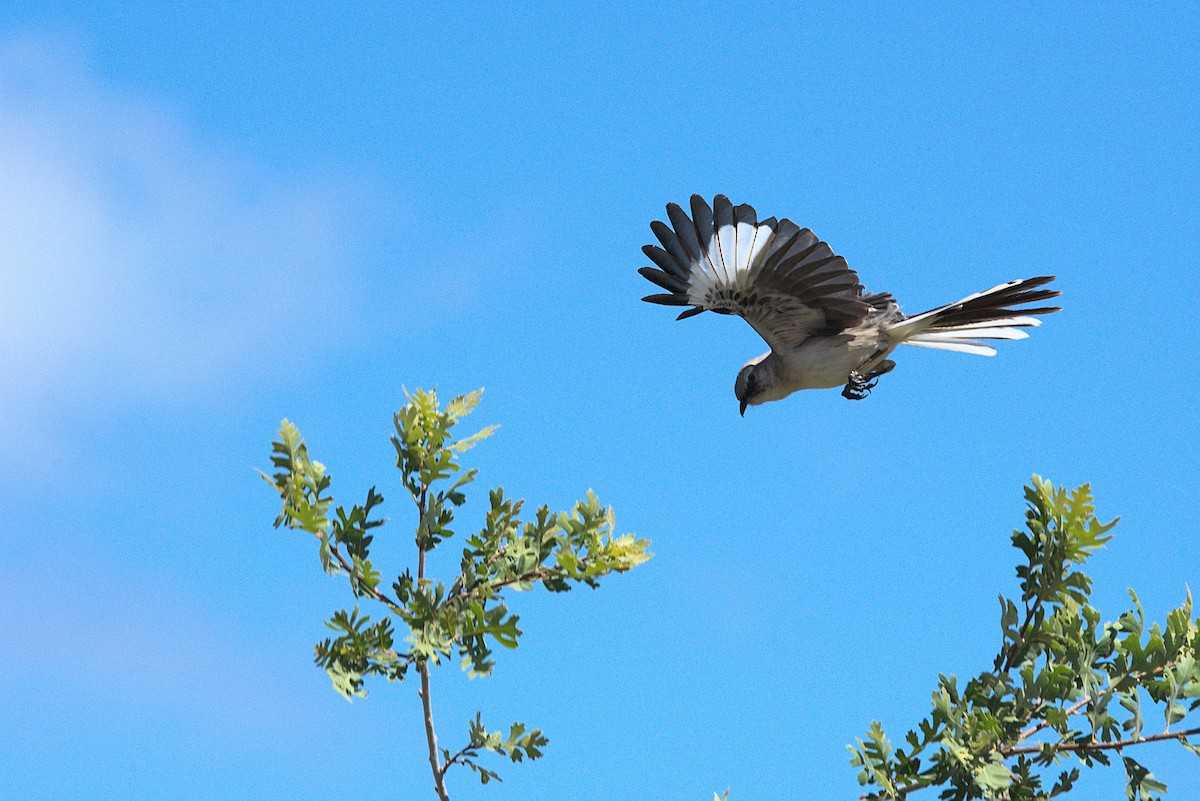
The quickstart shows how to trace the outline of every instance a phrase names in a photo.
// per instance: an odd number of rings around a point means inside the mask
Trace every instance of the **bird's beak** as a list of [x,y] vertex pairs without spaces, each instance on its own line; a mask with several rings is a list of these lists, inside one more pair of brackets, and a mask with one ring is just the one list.
[[748,405],[748,403],[745,399],[740,402],[740,407],[739,411],[741,416],[744,417],[745,412]]

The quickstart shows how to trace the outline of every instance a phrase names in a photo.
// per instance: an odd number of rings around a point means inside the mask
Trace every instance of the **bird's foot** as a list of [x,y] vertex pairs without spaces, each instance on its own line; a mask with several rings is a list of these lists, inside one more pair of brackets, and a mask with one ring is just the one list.
[[861,375],[856,371],[852,371],[849,376],[849,379],[842,392],[842,396],[851,400],[862,400],[868,397],[873,389],[878,384],[878,375],[873,375],[865,377]]
[[877,384],[879,377],[890,372],[895,368],[896,364],[893,360],[883,360],[869,373],[864,375],[857,371],[852,371],[849,376],[849,380],[842,392],[843,397],[853,400],[861,400],[868,397]]

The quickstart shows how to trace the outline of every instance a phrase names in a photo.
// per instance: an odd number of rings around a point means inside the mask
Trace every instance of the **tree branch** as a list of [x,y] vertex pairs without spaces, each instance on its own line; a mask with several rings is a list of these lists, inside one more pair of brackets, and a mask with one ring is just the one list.
[[[352,584],[357,581],[358,586],[367,590],[372,597],[384,604],[391,610],[395,612],[401,612],[402,608],[399,604],[377,588],[369,587],[357,578],[353,567],[340,552],[337,543],[330,541],[330,553],[337,561],[339,565],[351,580]],[[316,534],[319,540],[325,538],[329,534]]]
[[[1082,742],[1062,741],[1052,744],[1055,751],[1078,752],[1117,750],[1146,743],[1175,740],[1186,744],[1188,737],[1200,735],[1200,726],[1179,732],[1164,732],[1146,737],[1138,737],[1110,742],[1099,742],[1092,740]],[[1126,675],[1103,690],[1092,695],[1086,695],[1064,711],[1068,718],[1077,714],[1086,706],[1113,692],[1118,683],[1131,675],[1140,684],[1147,679],[1162,673],[1164,668],[1160,667],[1155,670]],[[1005,759],[1016,756],[1040,753],[1050,743],[1040,743],[1028,745],[1014,745],[998,749],[998,753]],[[933,776],[927,779],[896,787],[897,798],[905,798],[907,794],[930,786],[936,782]],[[1044,719],[1020,732],[1017,742],[1022,742],[1044,730],[1051,724]],[[877,794],[862,794],[857,801],[870,801],[881,796]]]
[[[445,766],[440,766],[437,751],[437,739],[432,712],[429,669],[427,660],[421,660],[416,664],[421,680],[420,696],[422,701],[423,713],[429,760],[435,783],[435,789],[440,801],[450,801],[444,782]],[[419,556],[417,581],[419,587],[425,579],[425,562],[426,548],[424,543],[418,541]],[[423,485],[418,504],[419,520],[423,520],[425,515],[427,486]]]
[[[1200,726],[1192,729],[1176,732],[1166,732],[1146,737],[1139,737],[1109,742],[1098,742],[1091,740],[1084,742],[1063,742],[1052,745],[1056,751],[1068,751],[1072,752],[1087,751],[1119,750],[1127,747],[1146,743],[1169,740],[1185,741],[1188,736],[1200,735]],[[1043,747],[1042,743],[1037,745],[1017,746],[1000,750],[1005,757],[1027,754],[1039,753]]]
[[421,688],[420,695],[422,702],[430,765],[435,779],[435,789],[440,801],[449,801],[449,797],[445,788],[444,779],[445,770],[439,763],[437,752],[437,741],[432,714],[432,709],[430,697],[430,684],[428,666],[425,661],[420,661],[417,668],[421,678]]
[[[1117,685],[1129,678],[1133,678],[1140,687],[1148,679],[1160,675],[1168,667],[1174,667],[1178,662],[1173,662],[1168,665],[1159,667],[1153,670],[1130,674],[1123,674],[1114,682],[1110,677],[1110,685],[1103,690],[1092,695],[1086,695],[1070,707],[1065,710],[1067,717],[1074,715],[1085,706],[1104,697],[1113,693]],[[1025,740],[1043,730],[1050,725],[1048,721],[1044,719],[1038,723],[1020,732],[1018,742]]]
[[[1041,731],[1050,725],[1048,720],[1043,719],[1042,721],[1020,732],[1018,742],[1025,740]],[[1079,701],[1064,711],[1068,718],[1075,714],[1082,708],[1093,701],[1092,696],[1085,696]],[[1106,692],[1112,691],[1110,687]]]
[[[1099,742],[1092,740],[1081,742],[1061,742],[1052,744],[1055,751],[1082,752],[1117,750],[1148,743],[1175,740],[1186,744],[1188,737],[1200,736],[1200,726],[1186,730],[1177,732],[1165,732],[1145,737],[1137,737],[1109,742]],[[998,752],[1006,759],[1016,756],[1042,753],[1043,748],[1049,744],[1040,743],[1030,745],[1001,748]],[[904,798],[907,794],[928,787],[936,780],[931,777],[924,780],[896,787],[897,798]],[[1021,733],[1021,740],[1025,740],[1046,726],[1044,722]],[[1090,697],[1082,700],[1068,710],[1068,714],[1072,714],[1092,700]],[[857,801],[869,801],[880,797],[879,793],[861,795]]]
[[482,582],[468,589],[464,589],[452,595],[447,596],[442,602],[439,608],[445,608],[453,603],[469,600],[480,595],[479,586],[485,586],[494,592],[515,583],[542,580],[551,577],[551,572],[548,568],[540,567],[527,573],[494,582]]

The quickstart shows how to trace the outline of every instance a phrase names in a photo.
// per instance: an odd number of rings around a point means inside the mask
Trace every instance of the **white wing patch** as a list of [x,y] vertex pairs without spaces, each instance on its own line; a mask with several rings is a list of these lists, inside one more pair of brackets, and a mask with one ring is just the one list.
[[655,220],[650,226],[663,245],[642,248],[659,269],[643,267],[640,274],[668,291],[664,294],[649,295],[644,300],[665,305],[690,306],[679,318],[709,310],[740,315],[775,349],[795,346],[816,332],[836,332],[861,322],[869,311],[855,273],[808,229],[801,229],[789,220],[766,219],[760,222],[754,209],[746,204],[735,206],[723,195],[716,196],[712,207],[698,195],[691,197],[691,217],[675,203],[667,206],[671,227]]
[[[728,201],[716,203],[716,216],[707,211],[707,204],[698,204],[693,201],[693,213],[700,236],[708,236],[707,258],[692,264],[693,276],[688,294],[691,305],[704,307],[722,305],[722,310],[736,311],[721,304],[723,290],[747,290],[752,282],[752,270],[755,265],[753,257],[761,255],[763,248],[755,249],[752,244],[759,238],[765,243],[773,237],[776,221],[772,219],[760,224],[751,221],[754,216],[753,208],[741,205],[737,210],[748,219],[738,224],[734,219],[735,210]],[[738,245],[744,240],[745,246]]]

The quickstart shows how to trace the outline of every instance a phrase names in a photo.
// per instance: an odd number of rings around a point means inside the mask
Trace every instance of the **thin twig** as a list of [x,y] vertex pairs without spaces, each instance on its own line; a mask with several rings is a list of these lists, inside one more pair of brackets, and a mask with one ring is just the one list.
[[[551,571],[546,568],[538,568],[527,573],[492,583],[484,584],[494,592],[512,584],[530,581],[543,580],[551,576]],[[441,604],[441,609],[454,602],[459,602],[468,600],[479,595],[478,589],[480,585],[476,585],[469,589],[464,589],[453,595],[448,596]]]
[[1002,669],[1003,673],[1010,671],[1014,665],[1017,654],[1027,643],[1026,635],[1033,620],[1042,605],[1042,599],[1039,595],[1035,600],[1032,607],[1026,607],[1026,616],[1018,633],[1018,640],[1013,643],[1007,654]]
[[[414,498],[417,503],[419,515],[418,526],[424,521],[426,512],[428,485],[422,483],[419,500]],[[418,566],[418,587],[424,579],[426,547],[418,540],[419,559]]]
[[485,566],[490,567],[503,556],[512,541],[506,539],[496,551],[485,560]]
[[[896,788],[897,797],[902,798],[909,793],[928,787],[933,781],[932,777],[924,780],[920,780],[906,785],[902,785]],[[873,794],[863,794],[858,801],[870,801],[874,798],[879,798],[879,793]]]
[[[1041,722],[1020,732],[1018,742],[1022,741],[1036,734],[1050,725],[1049,720],[1042,720]],[[1080,701],[1065,710],[1065,714],[1069,717],[1085,706],[1094,699],[1090,696],[1084,696]]]
[[[402,607],[395,601],[381,591],[376,587],[370,587],[357,578],[353,567],[340,552],[336,543],[330,542],[330,552],[335,558],[340,566],[351,579],[352,583],[357,581],[358,586],[367,590],[370,595],[387,606],[394,611],[398,612],[402,611]],[[325,538],[328,534],[316,534],[319,540]]]
[[[1172,667],[1178,663],[1173,662],[1168,666],[1162,666],[1149,671],[1131,674],[1123,674],[1114,681],[1110,679],[1110,685],[1102,691],[1091,695],[1086,695],[1080,700],[1064,711],[1069,718],[1091,702],[1098,702],[1104,695],[1110,695],[1116,690],[1116,686],[1131,676],[1139,686],[1148,679],[1160,675],[1166,667]],[[1018,742],[1025,740],[1043,730],[1051,724],[1044,718],[1041,722],[1020,732]]]
[[[1166,732],[1146,737],[1137,737],[1109,742],[1097,742],[1093,740],[1082,742],[1062,742],[1053,744],[1053,750],[1069,752],[1088,751],[1119,750],[1126,747],[1147,743],[1168,740],[1174,740],[1185,741],[1188,736],[1200,735],[1200,727],[1178,732]],[[1001,754],[1006,757],[1024,754],[1039,753],[1045,745],[1018,746],[1001,750]]]
[[440,770],[443,776],[451,765],[457,763],[465,757],[474,757],[478,750],[478,746],[466,745],[448,759],[442,766]]

